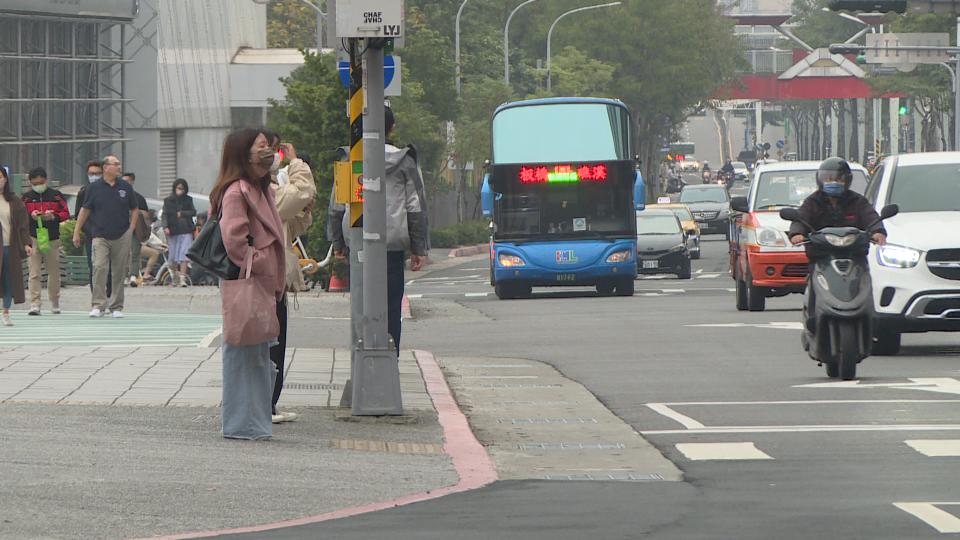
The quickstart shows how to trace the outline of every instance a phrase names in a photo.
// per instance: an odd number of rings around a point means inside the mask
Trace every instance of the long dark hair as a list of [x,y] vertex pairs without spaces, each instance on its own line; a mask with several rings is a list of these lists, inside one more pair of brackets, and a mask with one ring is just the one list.
[[175,197],[177,196],[176,191],[178,186],[183,186],[185,194],[189,194],[189,188],[188,184],[186,180],[182,178],[177,178],[172,186],[171,195]]
[[257,176],[250,161],[250,149],[262,131],[254,128],[241,128],[230,133],[225,139],[222,154],[220,168],[216,182],[210,193],[211,211],[218,211],[225,191],[233,183],[242,179],[257,185],[263,190],[269,183],[269,173],[262,177]]
[[2,195],[5,200],[9,202],[13,198],[13,193],[10,185],[11,183],[10,177],[7,172],[7,167],[0,165],[0,172],[6,181],[5,180],[4,185],[2,191]]

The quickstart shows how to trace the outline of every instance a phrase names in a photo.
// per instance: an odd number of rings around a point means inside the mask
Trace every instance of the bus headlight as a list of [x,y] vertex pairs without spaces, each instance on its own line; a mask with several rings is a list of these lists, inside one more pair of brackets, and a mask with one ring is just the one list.
[[525,266],[525,263],[521,257],[513,255],[503,253],[498,256],[499,265],[502,267],[518,267]]
[[877,255],[879,263],[884,266],[895,268],[912,268],[916,266],[921,257],[921,252],[917,250],[906,247],[893,244],[886,244],[877,248]]
[[622,263],[631,260],[631,250],[623,250],[615,252],[608,256],[605,262],[612,263]]

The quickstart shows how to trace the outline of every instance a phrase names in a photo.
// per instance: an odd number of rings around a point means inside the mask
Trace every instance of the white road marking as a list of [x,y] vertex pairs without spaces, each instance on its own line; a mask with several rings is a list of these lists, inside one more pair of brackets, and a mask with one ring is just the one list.
[[406,296],[408,296],[408,299],[419,299],[423,298],[423,294],[410,294]]
[[950,399],[938,400],[940,399],[887,399],[885,400],[802,400],[780,401],[746,401],[724,402],[678,402],[662,403],[659,405],[674,406],[711,406],[734,405],[799,405],[822,404],[892,404],[915,403],[931,403],[935,404],[956,403],[960,403],[960,400]]
[[485,297],[489,295],[489,293],[487,292],[481,292],[477,293],[465,293],[464,296],[467,297]]
[[684,325],[690,327],[726,328],[757,328],[766,329],[789,330],[802,330],[803,326],[802,322],[774,322],[758,324],[746,323],[720,323],[704,324]]
[[706,427],[703,424],[670,408],[667,404],[661,403],[648,403],[647,407],[679,423],[688,429],[697,429]]
[[929,457],[960,457],[960,440],[940,440],[935,439],[931,440],[907,440],[903,442],[918,452]]
[[696,277],[696,279],[714,279],[718,278],[722,275],[718,273],[713,273],[709,274],[703,274]]
[[684,289],[661,289],[662,294],[663,293],[684,293],[687,291]]
[[665,294],[661,293],[640,293],[636,295],[638,296],[649,297],[655,297],[666,296]]
[[894,506],[918,518],[941,533],[960,533],[960,518],[936,506],[947,506],[960,505],[960,502],[902,502],[900,503],[893,503]]
[[702,274],[704,270],[701,268],[702,269],[698,269],[693,273],[698,274]]
[[694,461],[717,460],[773,460],[771,456],[756,448],[754,442],[744,442],[740,443],[681,443],[674,446],[689,459]]
[[434,282],[455,281],[459,281],[474,278],[479,278],[483,277],[479,274],[471,274],[473,275],[461,276],[432,277],[424,278],[420,278],[415,281],[420,283],[425,282]]
[[697,429],[653,430],[640,431],[640,435],[688,435],[721,434],[774,433],[817,433],[840,432],[888,432],[911,431],[960,431],[960,424],[924,424],[902,425],[852,424],[850,425],[805,425],[783,426],[714,426]]
[[212,331],[208,334],[198,343],[197,348],[206,348],[210,347],[213,342],[222,332],[222,326]]
[[796,385],[795,388],[884,388],[917,390],[941,393],[955,394],[960,395],[960,380],[952,378],[909,378],[910,383],[880,383],[860,384],[861,381],[843,381],[802,385]]
[[540,377],[531,375],[475,375],[477,376],[469,375],[463,375],[459,378],[466,379],[536,379]]

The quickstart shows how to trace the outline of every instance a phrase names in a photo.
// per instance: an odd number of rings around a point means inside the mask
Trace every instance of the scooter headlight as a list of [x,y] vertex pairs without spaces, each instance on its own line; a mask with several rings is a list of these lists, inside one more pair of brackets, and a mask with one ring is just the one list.
[[894,268],[912,268],[917,265],[921,257],[921,251],[910,248],[893,244],[886,244],[878,247],[877,252],[878,262],[883,266]]
[[840,236],[832,234],[825,234],[824,237],[826,241],[830,244],[835,247],[848,247],[854,244],[857,239],[857,235],[852,235]]

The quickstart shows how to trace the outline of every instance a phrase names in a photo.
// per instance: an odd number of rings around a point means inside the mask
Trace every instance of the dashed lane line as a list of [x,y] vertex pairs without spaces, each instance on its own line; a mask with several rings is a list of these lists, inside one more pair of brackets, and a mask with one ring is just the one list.
[[918,452],[929,457],[960,457],[960,440],[927,439],[929,440],[908,440],[903,442]]
[[899,502],[892,505],[916,517],[942,534],[960,533],[960,520],[957,516],[938,507],[939,506],[960,506],[960,502]]
[[740,442],[736,443],[680,443],[675,445],[678,451],[692,461],[740,460],[773,460],[774,458],[757,448],[753,442]]

